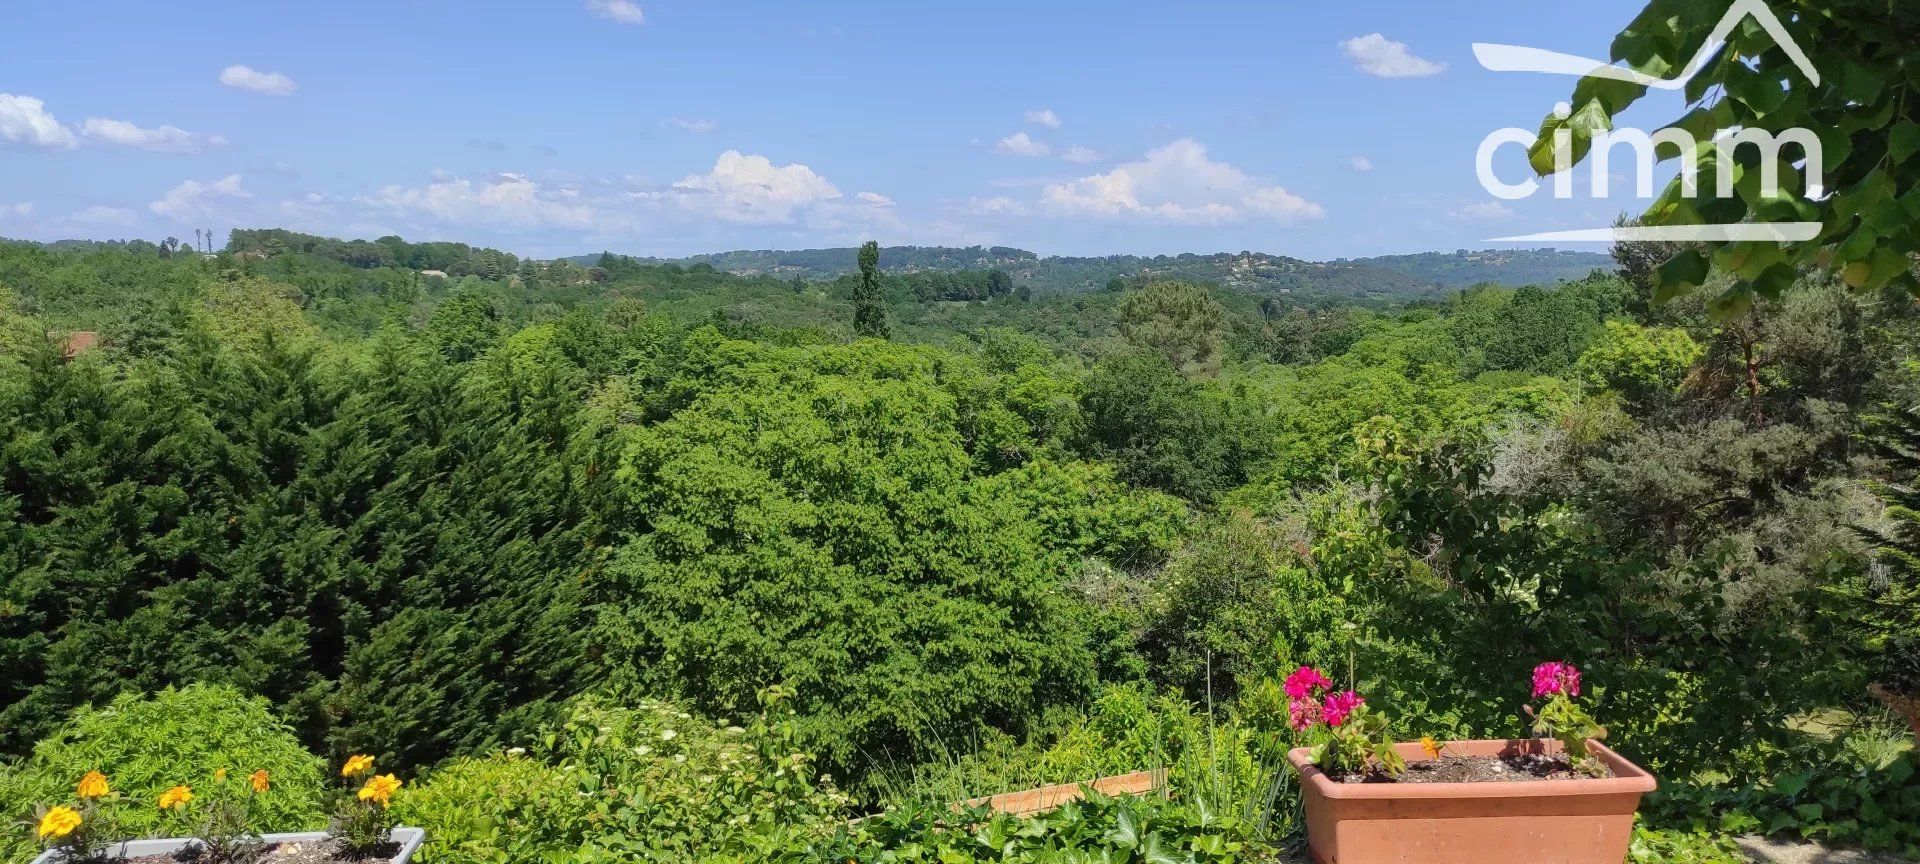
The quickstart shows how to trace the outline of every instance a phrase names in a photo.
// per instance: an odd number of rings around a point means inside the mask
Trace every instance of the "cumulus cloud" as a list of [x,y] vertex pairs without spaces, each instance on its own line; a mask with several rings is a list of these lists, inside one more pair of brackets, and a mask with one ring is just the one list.
[[114,144],[153,151],[192,154],[211,147],[225,146],[228,142],[224,137],[217,135],[200,135],[169,125],[148,129],[125,121],[101,118],[88,118],[81,129],[87,137]]
[[889,207],[894,206],[895,202],[887,196],[868,191],[864,191],[859,193],[855,196],[857,200],[863,203],[883,207]]
[[714,121],[706,119],[694,119],[672,118],[669,123],[686,131],[702,134],[714,131],[717,125]]
[[1059,129],[1062,123],[1058,116],[1050,109],[1026,110],[1024,117],[1025,121],[1030,124],[1042,126],[1051,129]]
[[805,165],[797,163],[776,167],[764,156],[743,154],[729,149],[719,156],[712,170],[704,174],[690,175],[672,185],[683,207],[728,221],[751,224],[791,223],[797,210],[842,197],[834,185]]
[[630,0],[587,0],[585,6],[590,13],[598,17],[624,24],[638,25],[644,23],[644,13],[641,7]]
[[69,215],[66,221],[88,225],[131,225],[135,220],[135,213],[130,210],[99,205],[93,205]]
[[1089,164],[1101,161],[1104,157],[1099,152],[1085,146],[1075,145],[1068,148],[1060,157],[1065,161],[1078,164]]
[[960,210],[972,215],[983,216],[1015,216],[1024,215],[1027,211],[1026,205],[1012,198],[1001,195],[991,197],[973,197],[962,203]]
[[292,79],[282,74],[261,72],[244,65],[233,65],[224,69],[219,76],[220,82],[227,86],[268,95],[283,96],[291,94],[297,90],[297,85]]
[[0,92],[0,141],[23,146],[69,149],[76,147],[78,142],[73,132],[58,121],[45,107],[45,103],[37,98]]
[[1362,71],[1369,75],[1382,78],[1419,78],[1439,75],[1446,70],[1447,64],[1423,59],[1413,54],[1405,43],[1389,40],[1380,32],[1345,40],[1340,45],[1344,53]]
[[1350,158],[1349,163],[1350,167],[1355,171],[1363,173],[1370,172],[1374,169],[1375,165],[1369,157],[1362,155],[1357,155]]
[[1488,201],[1460,207],[1450,214],[1459,219],[1492,220],[1510,218],[1516,215],[1514,211],[1501,202],[1497,201]]
[[362,204],[403,217],[423,216],[454,224],[500,224],[527,227],[593,228],[599,221],[594,208],[577,200],[577,190],[545,187],[522,174],[502,173],[478,180],[438,174],[427,185],[410,187],[390,185],[360,200]]
[[12,204],[0,204],[0,213],[10,214],[20,216],[29,216],[34,212],[36,205],[32,202],[20,202]]
[[1055,212],[1113,219],[1138,219],[1179,224],[1220,225],[1261,217],[1284,222],[1324,218],[1324,208],[1279,186],[1265,184],[1229,164],[1210,160],[1203,145],[1191,139],[1182,139],[1149,152],[1143,160],[1124,164],[1107,173],[1088,176],[1066,183],[1046,186],[1042,194],[1043,203]]
[[243,188],[241,174],[231,174],[216,181],[206,182],[187,180],[166,193],[161,200],[151,202],[148,206],[154,213],[174,219],[191,219],[210,218],[222,200],[246,199],[253,197]]
[[1051,149],[1047,144],[1034,140],[1026,132],[1019,132],[1001,139],[995,146],[995,151],[1003,154],[1030,157],[1043,157],[1049,155]]

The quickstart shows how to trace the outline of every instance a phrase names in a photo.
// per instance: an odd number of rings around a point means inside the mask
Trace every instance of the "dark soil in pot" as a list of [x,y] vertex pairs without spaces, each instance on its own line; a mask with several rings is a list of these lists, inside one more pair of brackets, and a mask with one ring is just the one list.
[[1438,759],[1410,762],[1406,771],[1396,777],[1370,771],[1363,774],[1330,775],[1331,779],[1344,783],[1438,783],[1521,782],[1549,780],[1594,779],[1614,776],[1603,765],[1601,774],[1577,774],[1565,759],[1534,754],[1515,754],[1497,757],[1483,756],[1443,756]]

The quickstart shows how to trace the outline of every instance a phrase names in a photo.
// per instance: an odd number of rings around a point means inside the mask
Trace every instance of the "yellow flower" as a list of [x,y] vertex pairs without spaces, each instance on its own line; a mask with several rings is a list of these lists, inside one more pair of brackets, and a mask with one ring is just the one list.
[[1445,745],[1429,735],[1421,737],[1420,742],[1422,749],[1430,759],[1438,759]]
[[177,785],[163,792],[158,801],[159,808],[163,810],[180,808],[192,802],[194,797],[190,787],[183,785]]
[[370,777],[358,794],[359,800],[373,802],[384,808],[390,804],[392,796],[402,784],[393,774]]
[[101,772],[94,770],[87,773],[79,782],[76,789],[76,794],[83,799],[96,799],[107,796],[110,791],[107,779]]
[[216,770],[214,774],[214,778],[216,782],[224,783],[229,773],[228,769],[223,767]]
[[41,840],[66,838],[81,826],[83,821],[81,815],[73,809],[65,806],[56,806],[47,811],[40,820],[38,827],[38,835]]
[[368,773],[373,767],[373,758],[369,755],[352,755],[347,759],[340,772],[342,777],[353,777]]
[[269,775],[266,770],[262,769],[254,771],[250,776],[250,781],[253,791],[257,793],[265,793],[270,789]]

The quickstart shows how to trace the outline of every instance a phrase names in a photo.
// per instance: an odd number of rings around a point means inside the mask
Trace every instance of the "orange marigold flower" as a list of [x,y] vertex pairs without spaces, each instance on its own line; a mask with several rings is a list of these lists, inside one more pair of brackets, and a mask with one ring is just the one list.
[[253,791],[257,793],[264,793],[268,791],[270,787],[269,775],[266,770],[263,769],[254,771],[250,776],[250,781]]
[[359,800],[373,802],[384,808],[390,805],[392,796],[400,787],[402,783],[394,774],[370,777],[357,795]]
[[111,793],[106,776],[98,770],[93,770],[84,775],[77,785],[76,794],[83,799],[97,799],[103,797]]
[[38,835],[41,840],[66,838],[79,828],[83,821],[81,815],[74,809],[64,806],[57,806],[48,810],[42,817],[38,825]]
[[1429,735],[1430,736],[1421,736],[1420,743],[1422,749],[1430,759],[1438,759],[1445,745]]
[[163,792],[159,798],[158,807],[163,810],[180,808],[194,801],[194,796],[189,786],[177,785]]
[[349,757],[343,766],[340,773],[342,777],[353,777],[368,773],[372,770],[374,762],[370,755],[357,754]]

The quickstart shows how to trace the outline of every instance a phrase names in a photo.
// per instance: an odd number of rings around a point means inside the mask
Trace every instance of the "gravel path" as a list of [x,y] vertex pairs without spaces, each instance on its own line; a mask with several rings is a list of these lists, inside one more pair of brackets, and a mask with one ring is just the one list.
[[1753,860],[1762,864],[1912,864],[1912,860],[1891,854],[1866,852],[1849,849],[1833,849],[1816,843],[1755,836],[1744,836],[1735,839],[1743,851]]

